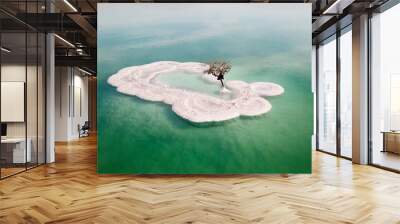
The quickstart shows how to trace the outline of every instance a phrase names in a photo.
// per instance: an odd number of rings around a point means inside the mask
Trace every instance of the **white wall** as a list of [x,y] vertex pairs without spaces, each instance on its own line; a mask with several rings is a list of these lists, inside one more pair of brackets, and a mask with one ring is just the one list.
[[67,141],[68,139],[69,125],[68,127],[69,107],[69,97],[68,95],[70,82],[69,69],[68,67],[56,67],[55,70],[55,141]]
[[88,119],[88,77],[86,76],[76,68],[68,67],[56,67],[56,76],[55,107],[55,141],[67,141],[79,138],[78,125],[83,125]]
[[72,129],[71,130],[71,134],[72,138],[79,138],[78,125],[83,125],[85,121],[88,121],[88,77],[86,76],[81,76],[82,73],[79,73],[77,76],[75,72],[73,85],[74,86],[73,91],[74,96],[72,96],[74,100],[75,101],[70,104],[74,106],[71,108],[72,114],[71,125]]

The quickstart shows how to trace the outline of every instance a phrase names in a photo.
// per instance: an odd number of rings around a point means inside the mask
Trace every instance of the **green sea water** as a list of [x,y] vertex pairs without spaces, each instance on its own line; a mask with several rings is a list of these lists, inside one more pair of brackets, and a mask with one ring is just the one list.
[[[118,4],[120,6],[99,6],[98,69],[98,173],[180,174],[289,173],[311,173],[311,139],[313,123],[313,100],[311,90],[311,35],[309,8],[305,7],[290,13],[295,13],[295,17],[284,16],[289,8],[281,7],[283,15],[276,16],[277,8],[268,6],[259,7],[237,4],[226,5],[230,9],[219,14],[221,5],[199,4],[195,6],[187,4],[167,4],[163,6],[142,6]],[[199,62],[206,63],[218,59],[228,60],[232,65],[232,69],[226,76],[226,80],[242,80],[248,82],[272,82],[281,85],[285,90],[283,95],[267,98],[273,109],[265,115],[254,117],[242,117],[228,121],[202,125],[196,125],[179,117],[171,110],[171,106],[158,102],[148,102],[135,97],[122,94],[106,82],[108,77],[125,67],[167,60],[183,62]],[[193,74],[175,73],[160,76],[159,81],[175,87],[188,89],[218,96],[220,86],[213,84],[208,84]],[[151,12],[159,12],[155,18],[140,17],[140,13]],[[277,27],[275,21],[280,19],[280,24],[290,24],[285,27]],[[130,20],[130,15],[138,15],[140,21]],[[115,7],[122,7],[117,15],[113,14]],[[183,6],[187,5],[184,11],[180,10]],[[213,21],[210,28],[209,18]],[[205,16],[209,12],[212,16]],[[186,15],[185,19],[179,18]]]

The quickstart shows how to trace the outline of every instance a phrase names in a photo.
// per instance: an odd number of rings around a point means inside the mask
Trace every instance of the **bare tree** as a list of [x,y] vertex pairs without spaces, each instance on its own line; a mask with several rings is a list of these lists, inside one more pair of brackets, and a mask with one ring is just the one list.
[[222,61],[215,61],[209,64],[209,69],[206,70],[205,73],[210,74],[218,78],[216,79],[219,80],[224,88],[223,78],[224,80],[224,75],[230,71],[231,67],[231,66],[228,62]]

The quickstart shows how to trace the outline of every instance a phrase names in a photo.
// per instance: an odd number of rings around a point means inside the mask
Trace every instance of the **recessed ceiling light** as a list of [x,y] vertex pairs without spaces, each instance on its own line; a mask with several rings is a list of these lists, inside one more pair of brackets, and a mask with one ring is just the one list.
[[350,5],[355,1],[353,0],[336,0],[325,10],[324,11],[322,14],[342,14],[344,9]]
[[64,0],[64,3],[68,5],[73,11],[78,12],[78,11],[68,0]]
[[84,73],[90,76],[91,76],[93,75],[89,72],[78,67],[78,71],[79,70]]
[[75,45],[74,45],[70,42],[60,36],[56,34],[53,35],[68,45],[74,48],[75,48]]

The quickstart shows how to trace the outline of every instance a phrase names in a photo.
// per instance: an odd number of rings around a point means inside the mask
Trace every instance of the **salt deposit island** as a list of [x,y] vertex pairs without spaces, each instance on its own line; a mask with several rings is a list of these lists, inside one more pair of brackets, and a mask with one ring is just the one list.
[[204,63],[190,62],[161,61],[152,63],[138,66],[128,67],[120,70],[115,74],[109,77],[108,82],[112,86],[116,87],[118,92],[129,95],[135,96],[144,100],[162,102],[171,105],[174,112],[180,117],[196,123],[226,121],[241,116],[255,116],[264,114],[271,110],[271,105],[264,97],[281,95],[284,91],[283,87],[274,83],[266,82],[259,82],[249,83],[238,80],[230,80],[226,82],[224,92],[228,92],[233,96],[229,99],[225,99],[194,91],[172,87],[157,80],[157,77],[162,74],[170,74],[176,71],[183,72],[188,72],[188,75],[198,75],[202,77],[204,81],[219,85],[218,81],[215,77],[203,73],[210,66]]

